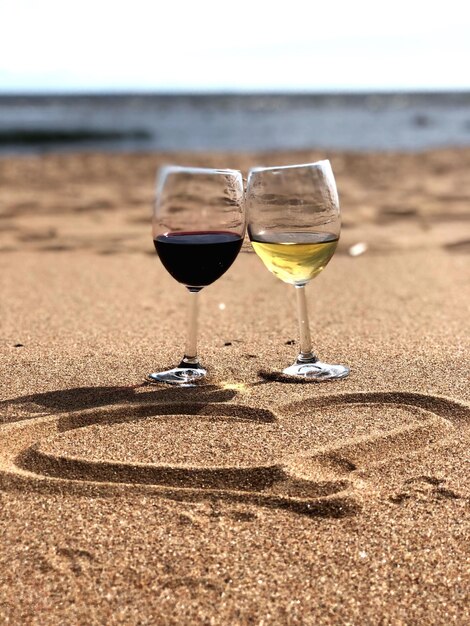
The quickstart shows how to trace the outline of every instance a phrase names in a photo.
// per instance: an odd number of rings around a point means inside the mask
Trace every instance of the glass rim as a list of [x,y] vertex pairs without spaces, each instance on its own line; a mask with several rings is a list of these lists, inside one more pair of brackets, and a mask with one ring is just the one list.
[[241,175],[241,171],[236,169],[226,168],[207,168],[194,166],[182,166],[178,165],[168,164],[169,165],[164,165],[157,169],[157,173],[158,177],[165,175],[169,173],[178,173],[211,174],[225,174]]
[[312,168],[318,168],[322,166],[327,164],[331,167],[330,159],[324,159],[314,162],[288,165],[280,166],[267,166],[269,167],[259,166],[250,168],[249,173],[256,173],[264,171],[283,170],[289,169]]

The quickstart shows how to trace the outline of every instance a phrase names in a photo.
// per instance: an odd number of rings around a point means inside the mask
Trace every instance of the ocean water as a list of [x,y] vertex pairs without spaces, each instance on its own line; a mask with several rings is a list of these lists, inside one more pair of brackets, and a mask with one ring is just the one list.
[[371,150],[413,150],[449,146],[470,146],[470,93],[438,93],[420,94],[397,93],[391,94],[245,95],[158,95],[0,96],[0,155],[85,150],[124,151],[221,150],[237,151],[322,148],[364,151]]

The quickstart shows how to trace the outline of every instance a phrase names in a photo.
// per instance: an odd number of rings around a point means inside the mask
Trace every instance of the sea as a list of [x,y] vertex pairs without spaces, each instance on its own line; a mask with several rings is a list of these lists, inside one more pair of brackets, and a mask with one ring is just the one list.
[[0,95],[0,156],[79,151],[168,151],[187,150],[246,151],[300,149],[338,149],[356,151],[411,151],[452,146],[470,146],[470,92],[425,93],[235,94],[161,94]]

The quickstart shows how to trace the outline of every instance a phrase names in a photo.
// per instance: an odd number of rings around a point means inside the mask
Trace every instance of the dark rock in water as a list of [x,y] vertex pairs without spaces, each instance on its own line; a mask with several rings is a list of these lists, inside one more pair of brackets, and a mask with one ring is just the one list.
[[430,117],[429,116],[425,114],[420,113],[415,115],[412,119],[412,122],[415,127],[424,128],[429,126],[432,125],[432,121]]
[[0,131],[0,145],[24,145],[67,144],[91,141],[95,142],[106,141],[134,140],[137,139],[143,140],[152,138],[152,134],[144,130],[130,130],[126,131],[112,130],[72,129],[68,130],[64,129],[27,129],[22,129],[4,130]]

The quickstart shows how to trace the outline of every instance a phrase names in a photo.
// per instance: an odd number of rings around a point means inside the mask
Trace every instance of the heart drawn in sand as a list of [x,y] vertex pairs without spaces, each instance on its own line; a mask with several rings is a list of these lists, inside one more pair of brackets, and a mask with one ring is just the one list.
[[[40,490],[105,495],[116,493],[146,493],[182,500],[215,498],[285,509],[312,516],[341,517],[355,514],[361,509],[355,486],[359,476],[373,466],[431,445],[455,433],[456,428],[470,426],[470,408],[446,398],[404,392],[382,393],[344,394],[311,398],[281,406],[274,412],[268,408],[254,408],[244,404],[200,402],[166,402],[100,407],[81,411],[43,416],[0,426],[0,486],[4,488],[33,487]],[[331,442],[316,426],[320,421],[328,424],[346,417],[351,421],[351,436]],[[86,453],[93,448],[93,459]]]

